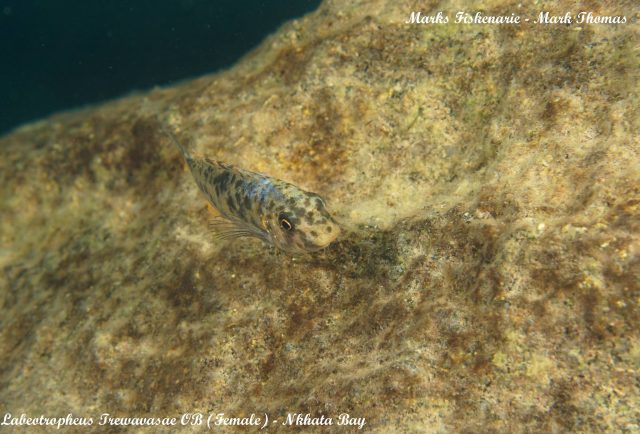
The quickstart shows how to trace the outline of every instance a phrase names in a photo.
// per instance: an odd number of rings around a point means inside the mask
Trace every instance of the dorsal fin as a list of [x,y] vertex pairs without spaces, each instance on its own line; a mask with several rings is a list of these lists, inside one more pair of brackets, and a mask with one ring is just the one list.
[[236,168],[232,165],[218,160],[214,160],[210,158],[206,157],[205,156],[204,161],[215,166],[221,167],[225,169],[234,169]]

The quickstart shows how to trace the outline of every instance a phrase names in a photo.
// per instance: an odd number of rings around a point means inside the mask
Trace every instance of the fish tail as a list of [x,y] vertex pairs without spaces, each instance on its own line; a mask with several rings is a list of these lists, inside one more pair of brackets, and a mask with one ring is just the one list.
[[193,158],[189,152],[182,146],[176,137],[169,129],[164,126],[160,126],[163,131],[171,140],[177,147],[180,151],[185,159],[185,160],[190,161],[188,160],[193,160]]

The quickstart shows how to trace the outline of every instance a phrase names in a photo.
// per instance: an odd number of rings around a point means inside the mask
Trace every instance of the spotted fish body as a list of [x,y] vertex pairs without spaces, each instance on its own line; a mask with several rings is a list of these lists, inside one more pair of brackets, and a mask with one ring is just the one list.
[[256,237],[284,251],[292,253],[301,253],[317,251],[327,246],[338,237],[341,229],[328,212],[322,198],[317,194],[305,191],[289,183],[261,174],[242,169],[217,161],[193,158],[171,133],[167,131],[172,140],[181,151],[199,188],[223,218],[212,223],[220,238],[233,238],[243,236],[251,236]]

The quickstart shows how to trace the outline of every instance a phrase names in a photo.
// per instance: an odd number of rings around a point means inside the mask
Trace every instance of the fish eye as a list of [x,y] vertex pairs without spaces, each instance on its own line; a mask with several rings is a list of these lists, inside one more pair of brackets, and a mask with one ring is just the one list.
[[286,215],[282,214],[279,217],[280,226],[284,229],[284,230],[289,231],[293,230],[293,225],[289,220]]

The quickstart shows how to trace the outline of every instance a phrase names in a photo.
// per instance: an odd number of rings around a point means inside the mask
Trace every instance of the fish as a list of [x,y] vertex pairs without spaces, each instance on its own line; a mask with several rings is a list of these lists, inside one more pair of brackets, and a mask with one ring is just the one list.
[[211,221],[210,225],[218,239],[232,239],[242,237],[255,237],[287,253],[300,254],[319,251],[335,241],[341,232],[340,226],[328,211],[324,199],[318,194],[304,190],[290,183],[259,173],[243,169],[227,163],[207,158],[196,158],[186,150],[170,130],[163,128],[165,133],[180,151],[198,187],[221,216]]

